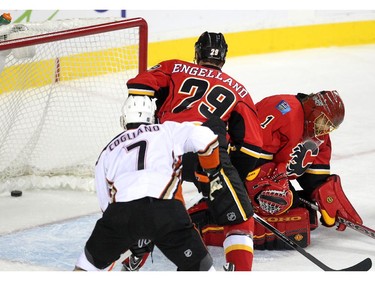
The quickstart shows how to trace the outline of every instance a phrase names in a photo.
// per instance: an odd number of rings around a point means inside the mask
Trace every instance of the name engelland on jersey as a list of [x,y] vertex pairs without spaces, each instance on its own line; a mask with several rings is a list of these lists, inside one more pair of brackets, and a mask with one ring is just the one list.
[[186,65],[186,64],[179,63],[175,63],[173,68],[172,73],[179,73],[179,72],[201,77],[214,78],[219,80],[222,81],[227,84],[238,93],[241,97],[245,96],[248,92],[244,87],[232,78],[227,76],[227,78],[223,77],[222,78],[223,72],[213,69],[199,67]]

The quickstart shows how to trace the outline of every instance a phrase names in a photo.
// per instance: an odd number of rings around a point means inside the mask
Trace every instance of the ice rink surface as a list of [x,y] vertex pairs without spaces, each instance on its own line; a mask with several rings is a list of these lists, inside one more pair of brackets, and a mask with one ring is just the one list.
[[[346,108],[345,120],[339,129],[332,133],[333,151],[331,172],[340,175],[347,196],[363,219],[365,226],[375,229],[375,169],[373,165],[375,158],[375,109],[375,45],[324,48],[231,58],[227,62],[223,70],[245,85],[256,102],[268,95],[290,93],[309,93],[324,90],[337,90],[345,102]],[[25,190],[22,197],[15,198],[7,194],[0,196],[0,278],[5,277],[14,272],[63,272],[71,271],[96,221],[100,215],[96,195],[92,193],[74,190]],[[375,261],[375,240],[351,229],[341,232],[320,226],[311,233],[311,245],[304,249],[330,267],[339,269],[350,266],[368,257]],[[273,274],[277,273],[277,278],[282,278],[285,273],[292,273],[296,279],[309,277],[320,278],[321,269],[296,251],[255,251],[253,270],[255,274],[247,278],[264,278],[268,275],[258,275],[259,272]],[[145,274],[150,271],[169,272],[177,269],[156,250],[142,270]],[[217,270],[221,271],[224,261],[222,248],[210,247]],[[185,192],[187,200],[194,195],[194,190],[188,185]],[[375,272],[373,267],[365,277],[367,278]],[[29,278],[29,275],[20,275],[21,278]]]

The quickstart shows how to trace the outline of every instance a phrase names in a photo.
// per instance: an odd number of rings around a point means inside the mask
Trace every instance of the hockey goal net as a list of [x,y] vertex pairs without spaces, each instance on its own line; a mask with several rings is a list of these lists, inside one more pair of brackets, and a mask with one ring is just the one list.
[[101,151],[110,139],[122,131],[119,120],[122,105],[127,95],[126,81],[147,68],[147,23],[143,18],[127,19],[115,19],[99,18],[50,21],[40,23],[12,24],[0,27],[0,194],[13,189],[44,188],[69,188],[83,190],[94,190],[93,181],[95,163]]

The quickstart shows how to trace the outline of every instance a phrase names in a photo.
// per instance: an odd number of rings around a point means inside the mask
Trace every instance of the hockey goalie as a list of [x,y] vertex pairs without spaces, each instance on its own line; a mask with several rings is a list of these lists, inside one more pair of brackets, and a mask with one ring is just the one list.
[[[327,227],[337,226],[338,231],[345,231],[346,225],[337,222],[337,216],[345,218],[358,224],[362,224],[362,220],[344,192],[339,175],[330,173],[330,163],[332,147],[329,133],[338,128],[344,118],[345,109],[343,101],[337,91],[323,91],[309,95],[301,94],[276,95],[265,98],[256,104],[263,131],[264,144],[261,158],[258,167],[247,175],[246,185],[248,194],[251,199],[255,212],[293,241],[302,247],[307,247],[310,243],[310,232],[319,226],[318,213],[301,202],[300,198],[310,201],[317,205],[319,211],[321,224]],[[203,200],[188,210],[192,219],[200,230],[206,245],[220,246],[224,238],[222,228],[216,225],[206,206],[206,202]],[[253,239],[255,249],[279,250],[291,248],[262,226],[256,222]],[[299,187],[293,187],[294,182],[298,183]]]

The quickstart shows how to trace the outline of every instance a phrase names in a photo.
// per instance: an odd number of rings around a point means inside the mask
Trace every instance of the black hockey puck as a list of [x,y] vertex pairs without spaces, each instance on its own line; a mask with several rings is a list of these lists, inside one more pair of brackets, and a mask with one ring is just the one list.
[[18,197],[22,196],[22,191],[18,190],[15,190],[11,191],[11,196],[14,197]]

